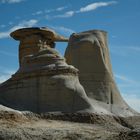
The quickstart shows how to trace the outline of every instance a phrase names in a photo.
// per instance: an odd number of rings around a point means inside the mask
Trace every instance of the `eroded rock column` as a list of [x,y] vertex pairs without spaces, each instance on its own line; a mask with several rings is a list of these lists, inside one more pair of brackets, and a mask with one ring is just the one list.
[[88,111],[92,111],[92,106],[89,101],[84,89],[80,84],[78,78],[78,70],[72,66],[68,65],[65,61],[64,57],[61,56],[55,49],[55,41],[67,41],[69,40],[59,35],[53,31],[47,28],[24,28],[15,31],[10,35],[15,39],[20,41],[19,50],[19,62],[20,66],[18,71],[12,76],[12,78],[7,81],[0,86],[0,103],[4,105],[15,109],[22,110],[26,110],[35,112],[39,113],[46,112],[71,112]]
[[[112,67],[111,65],[109,53],[107,41],[107,34],[105,31],[97,30],[89,30],[91,31],[87,31],[79,33],[75,33],[71,35],[68,46],[65,53],[65,56],[68,64],[72,65],[79,69],[79,76],[80,82],[83,86],[85,89],[87,95],[92,101],[96,101],[104,108],[113,113],[117,115],[128,116],[126,115],[131,115],[135,114],[135,111],[130,108],[125,102],[121,96],[113,77]],[[94,102],[93,103],[95,106]]]

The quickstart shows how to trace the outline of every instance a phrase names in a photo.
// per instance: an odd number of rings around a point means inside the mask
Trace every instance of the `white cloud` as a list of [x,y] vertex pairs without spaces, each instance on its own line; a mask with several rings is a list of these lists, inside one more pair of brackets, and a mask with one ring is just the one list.
[[94,10],[98,9],[96,8],[104,7],[114,4],[118,3],[115,1],[111,1],[107,2],[98,2],[90,4],[84,7],[80,8],[80,10],[76,12],[82,12],[80,13],[85,12],[86,12]]
[[9,3],[10,4],[15,3],[19,3],[25,0],[1,0],[2,3]]
[[[42,14],[49,13],[57,11],[60,12],[58,11],[62,11],[68,7],[64,6],[63,7],[59,7],[55,9],[51,9],[47,10],[43,11],[45,10],[41,11],[42,10],[32,13],[33,16],[41,15]],[[47,17],[48,19],[48,16]]]
[[5,38],[9,37],[9,35],[11,32],[20,28],[31,27],[37,24],[38,21],[34,19],[30,19],[32,20],[24,21],[23,21],[17,25],[12,27],[12,28],[7,31],[3,32],[0,32],[0,40],[1,38]]
[[38,21],[34,19],[30,19],[32,20],[24,21],[23,21],[16,26],[13,27],[9,30],[13,31],[20,28],[31,27],[37,24]]
[[50,27],[58,32],[59,32],[68,36],[75,32],[75,31],[69,28],[67,28],[63,26],[50,26]]
[[54,18],[66,18],[71,17],[76,13],[73,11],[69,11],[63,14],[54,16]]
[[68,28],[61,26],[56,30],[59,30],[63,32],[71,34],[75,32],[75,31],[69,28]]
[[69,11],[68,11],[63,14],[54,16],[54,18],[66,18],[71,17],[76,14],[78,13],[82,13],[92,11],[98,9],[96,8],[104,7],[114,4],[118,3],[115,1],[110,1],[108,2],[100,2],[92,3],[86,6],[81,8],[77,11],[71,11],[73,10]]
[[[44,15],[42,14],[48,14],[54,12],[60,12],[69,7],[67,6],[61,6],[63,7],[59,7],[55,9],[54,9],[40,10],[33,13],[32,14],[33,16],[42,15],[40,14]],[[46,19],[50,19],[55,16],[51,16],[47,15],[45,17]]]
[[57,11],[62,11],[67,8],[69,7],[67,6],[61,6],[63,7],[59,7],[55,9],[49,9],[45,10],[45,13],[49,13]]

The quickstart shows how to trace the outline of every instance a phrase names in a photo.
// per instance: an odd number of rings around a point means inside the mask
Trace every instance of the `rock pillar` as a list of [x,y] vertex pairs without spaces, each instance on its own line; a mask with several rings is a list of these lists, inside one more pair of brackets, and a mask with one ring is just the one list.
[[39,113],[46,112],[69,112],[86,111],[91,110],[92,106],[89,101],[87,96],[83,88],[80,84],[78,78],[78,70],[72,66],[68,65],[65,61],[64,57],[61,56],[55,49],[55,41],[67,41],[69,40],[59,35],[53,31],[47,28],[24,28],[14,31],[11,35],[13,38],[20,41],[19,50],[19,62],[20,66],[18,71],[7,81],[0,85],[0,103],[6,106],[16,109],[24,111],[26,110],[35,112]]
[[109,51],[107,41],[107,32],[99,30],[92,30],[83,32],[79,33],[76,33],[72,34],[69,40],[69,43],[65,53],[65,57],[67,61],[67,63],[74,66],[79,69],[79,76],[80,82],[83,86],[85,89],[87,95],[92,101],[94,100],[98,102],[98,104],[100,104],[106,109],[112,113],[119,115],[133,115],[135,111],[130,108],[125,102],[121,96],[119,91],[114,80],[113,75],[110,58],[109,53]]

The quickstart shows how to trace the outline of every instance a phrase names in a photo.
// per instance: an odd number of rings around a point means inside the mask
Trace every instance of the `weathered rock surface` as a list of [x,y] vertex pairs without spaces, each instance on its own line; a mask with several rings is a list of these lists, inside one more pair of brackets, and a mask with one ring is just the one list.
[[0,139],[3,140],[33,140],[68,140],[139,140],[140,138],[140,117],[121,118],[117,117],[113,117],[105,115],[101,115],[93,114],[90,117],[89,113],[82,114],[78,113],[72,114],[74,113],[66,114],[50,114],[42,115],[34,114],[30,112],[21,112],[19,113],[15,111],[9,111],[2,109],[4,111],[0,111]]
[[27,110],[39,113],[46,112],[72,112],[81,111],[92,110],[92,107],[83,88],[80,84],[78,78],[78,70],[72,66],[66,64],[65,59],[54,49],[55,45],[54,41],[66,41],[67,39],[58,35],[53,31],[46,28],[23,28],[11,33],[11,36],[17,40],[20,40],[19,53],[19,61],[20,67],[18,71],[7,81],[0,85],[0,103],[11,108],[24,111]]
[[79,33],[75,33],[71,35],[68,46],[66,50],[65,57],[67,61],[67,63],[74,66],[79,69],[79,76],[80,82],[83,86],[85,90],[87,95],[91,100],[93,103],[93,107],[95,104],[95,102],[99,102],[96,104],[99,104],[104,108],[114,114],[122,116],[126,116],[137,115],[137,113],[132,109],[128,106],[121,96],[119,91],[114,80],[113,75],[112,68],[110,60],[109,51],[107,41],[107,34],[105,31],[95,30],[89,30],[91,31],[87,31]]
[[[74,65],[75,67],[69,65],[65,62],[65,58],[60,55],[55,49],[55,41],[67,41],[69,40],[57,34],[53,31],[47,28],[28,28],[24,29],[20,29],[12,33],[11,35],[15,40],[20,40],[19,51],[19,69],[10,79],[0,85],[0,140],[32,140],[80,140],[140,140],[140,116],[124,102],[118,90],[114,81],[109,55],[106,38],[106,33],[103,31],[91,31],[74,34],[71,36],[68,47],[65,54],[68,63]],[[78,68],[80,71],[80,83],[78,76]]]

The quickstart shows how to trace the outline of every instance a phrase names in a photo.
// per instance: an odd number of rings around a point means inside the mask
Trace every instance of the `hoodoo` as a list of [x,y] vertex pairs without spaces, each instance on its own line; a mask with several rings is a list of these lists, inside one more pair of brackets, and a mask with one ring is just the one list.
[[114,80],[113,75],[112,68],[110,60],[109,51],[107,41],[107,32],[99,30],[89,30],[91,31],[87,31],[79,33],[75,33],[71,35],[68,46],[66,50],[65,57],[67,61],[67,63],[74,66],[79,69],[79,76],[80,82],[83,86],[85,90],[87,95],[91,100],[93,103],[93,107],[95,100],[99,104],[104,108],[114,114],[124,116],[134,115],[136,112],[128,106],[121,96],[119,91]]
[[25,28],[14,31],[10,35],[15,39],[20,41],[19,50],[19,70],[7,81],[0,85],[0,104],[4,105],[17,110],[24,111],[26,110],[31,111],[38,113],[49,112],[72,112],[90,110],[88,109],[92,108],[84,89],[80,84],[78,78],[78,70],[72,66],[68,65],[65,61],[64,57],[61,56],[55,49],[55,41],[68,41],[68,39],[55,33],[54,31],[47,28]]
[[[64,37],[59,35],[52,30],[48,28],[23,28],[15,31],[11,33],[11,37],[15,39],[20,41],[19,48],[19,68],[17,72],[8,80],[0,85],[0,104],[15,109],[22,111],[31,111],[36,113],[53,112],[73,113],[77,113],[77,112],[90,114],[91,113],[124,116],[130,116],[137,115],[137,112],[130,108],[123,99],[118,89],[114,80],[113,75],[109,54],[107,42],[107,34],[105,31],[95,30],[87,31],[79,33],[75,33],[71,35],[70,40]],[[55,41],[69,42],[65,54],[65,58],[60,55],[55,48]],[[66,57],[67,63],[66,63],[65,59]]]

